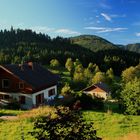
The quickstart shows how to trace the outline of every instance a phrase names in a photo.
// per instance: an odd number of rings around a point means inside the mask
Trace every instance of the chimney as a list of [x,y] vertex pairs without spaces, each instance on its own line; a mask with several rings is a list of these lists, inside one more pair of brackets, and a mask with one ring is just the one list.
[[33,64],[33,62],[29,62],[27,63],[29,67],[30,68],[33,70],[34,69]]
[[23,66],[23,64],[19,64],[19,67],[21,71],[24,71]]

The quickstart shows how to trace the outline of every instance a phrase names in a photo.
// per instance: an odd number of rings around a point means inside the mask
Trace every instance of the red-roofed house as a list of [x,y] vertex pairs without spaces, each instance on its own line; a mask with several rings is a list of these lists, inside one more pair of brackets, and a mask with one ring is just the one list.
[[1,104],[7,101],[15,99],[20,103],[21,107],[22,108],[29,109],[35,106],[37,106],[44,103],[45,101],[49,100],[53,100],[54,98],[57,94],[57,85],[59,78],[59,76],[54,74],[42,67],[42,66],[35,63],[30,62],[20,65],[15,64],[5,65],[0,65],[0,102]]

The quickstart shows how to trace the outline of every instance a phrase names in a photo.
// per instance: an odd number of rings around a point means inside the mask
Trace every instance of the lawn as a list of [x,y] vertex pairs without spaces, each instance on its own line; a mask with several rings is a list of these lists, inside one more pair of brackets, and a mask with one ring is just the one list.
[[4,113],[4,115],[17,115],[19,119],[13,120],[0,120],[0,140],[22,140],[22,137],[24,137],[24,140],[36,140],[28,133],[31,132],[33,129],[33,122],[34,118],[40,116],[40,115],[49,114],[50,112],[54,112],[54,108],[52,107],[39,107],[39,108],[27,111],[9,110],[0,110],[0,112]]
[[36,140],[29,134],[27,133],[30,132],[33,128],[33,123],[31,123],[28,119],[24,119],[24,120],[7,121],[4,121],[0,122],[0,140],[22,140],[23,135],[24,136],[24,140]]
[[101,112],[91,111],[83,111],[83,115],[85,120],[88,122],[94,121],[94,126],[97,131],[97,135],[103,138],[106,138],[111,140],[115,138],[121,137],[130,133],[140,133],[140,116],[130,116],[132,115],[127,116],[122,114],[114,113],[110,114],[110,113]]
[[[90,123],[92,121],[94,122],[94,126],[97,131],[97,134],[98,136],[108,140],[114,140],[115,138],[117,139],[120,137],[126,136],[127,134],[140,133],[140,116],[126,116],[122,114],[116,113],[112,113],[112,114],[104,112],[94,111],[89,110],[87,111],[82,111],[83,115],[83,117],[86,121]],[[20,115],[20,119],[16,120],[11,120],[0,121],[0,139],[3,140],[21,140],[22,136],[24,136],[24,139],[27,140],[35,140],[28,132],[32,131],[33,127],[33,122],[31,118],[34,116],[38,116],[40,114],[48,113],[53,110],[51,109],[50,111],[48,107],[44,108],[40,108],[35,110],[29,111],[25,111],[5,110],[1,110],[0,112],[4,112],[7,114],[18,114],[19,117]]]
[[64,67],[60,67],[59,69],[52,69],[51,67],[47,66],[49,70],[55,74],[57,74],[61,76],[62,83],[71,83],[71,79],[70,74]]
[[26,111],[18,110],[12,110],[4,109],[0,109],[0,118],[2,116],[6,116],[4,115],[9,116],[14,116],[24,113]]

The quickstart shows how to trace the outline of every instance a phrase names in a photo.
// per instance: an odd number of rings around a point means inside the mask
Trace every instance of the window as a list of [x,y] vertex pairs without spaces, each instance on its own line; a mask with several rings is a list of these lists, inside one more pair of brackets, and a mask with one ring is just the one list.
[[25,104],[25,96],[19,96],[19,101],[21,104]]
[[52,89],[48,91],[48,95],[49,97],[55,95],[55,89]]
[[19,89],[24,89],[24,84],[25,83],[21,82],[19,84]]
[[10,96],[8,95],[0,95],[0,99],[2,99],[6,100],[10,99]]
[[42,93],[36,96],[36,105],[40,105],[40,104],[44,103],[44,93]]
[[11,97],[8,95],[4,95],[4,99],[9,99]]
[[9,79],[3,79],[2,82],[2,88],[9,88],[10,87],[10,83]]

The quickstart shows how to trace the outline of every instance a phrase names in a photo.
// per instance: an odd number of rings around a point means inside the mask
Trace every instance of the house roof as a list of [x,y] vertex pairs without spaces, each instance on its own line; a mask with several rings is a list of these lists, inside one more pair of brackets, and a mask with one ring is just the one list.
[[85,91],[89,91],[93,90],[98,87],[99,88],[103,90],[108,93],[109,91],[110,93],[110,90],[107,84],[100,82],[101,83],[94,84],[89,87],[88,87],[82,90]]
[[10,73],[11,73],[16,76],[20,79],[31,85],[34,89],[37,89],[43,87],[47,87],[49,86],[57,83],[59,79],[59,76],[50,72],[50,71],[44,68],[40,65],[36,63],[31,63],[30,61],[30,64],[26,63],[21,65],[16,64],[2,65],[0,67],[4,69]]

